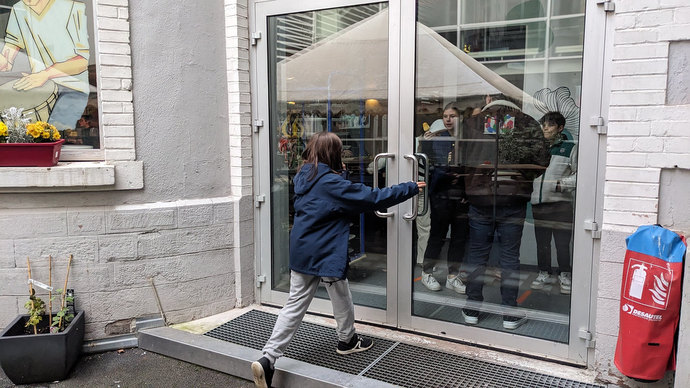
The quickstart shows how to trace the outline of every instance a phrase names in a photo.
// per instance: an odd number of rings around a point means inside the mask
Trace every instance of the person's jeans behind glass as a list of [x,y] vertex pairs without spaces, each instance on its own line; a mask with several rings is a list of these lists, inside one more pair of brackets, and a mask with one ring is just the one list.
[[571,265],[570,245],[572,236],[573,210],[572,202],[556,202],[533,205],[532,210],[534,221],[537,250],[538,267],[539,271],[545,271],[551,274],[552,272],[551,242],[553,237],[555,244],[559,269],[558,273],[565,272],[572,272]]
[[485,271],[494,240],[494,236],[497,235],[500,252],[501,282],[501,289],[502,305],[511,306],[517,306],[518,286],[519,288],[520,247],[526,211],[526,204],[507,206],[487,206],[483,207],[470,205],[469,211],[470,241],[470,252],[465,264],[471,272],[466,285],[466,294],[469,300],[483,302],[483,290]]
[[442,192],[431,196],[431,228],[426,250],[424,254],[423,271],[426,273],[431,273],[440,256],[449,227],[451,228],[451,233],[447,259],[449,275],[458,275],[465,252],[466,243],[469,235],[468,203],[464,205],[461,197],[452,195],[448,192]]

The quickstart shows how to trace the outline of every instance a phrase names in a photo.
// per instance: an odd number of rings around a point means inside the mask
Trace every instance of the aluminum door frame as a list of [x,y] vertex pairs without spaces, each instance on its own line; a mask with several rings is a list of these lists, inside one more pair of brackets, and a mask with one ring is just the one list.
[[[573,245],[573,276],[574,280],[571,302],[569,344],[564,344],[469,326],[419,317],[412,315],[412,254],[411,245],[413,224],[398,216],[397,221],[400,233],[399,260],[398,320],[400,328],[441,337],[489,346],[493,348],[525,353],[549,359],[581,365],[591,365],[594,361],[594,348],[588,348],[587,333],[594,333],[598,246],[590,231],[584,230],[585,221],[595,221],[601,226],[606,142],[590,125],[590,117],[607,117],[606,83],[604,76],[605,34],[607,30],[607,13],[595,2],[587,0],[585,14],[585,36],[583,58],[582,94],[581,112],[579,142],[579,150],[595,150],[596,157],[584,157],[582,152],[579,159]],[[414,153],[414,114],[416,50],[416,28],[401,28],[400,103],[400,154]],[[416,3],[411,1],[404,1],[401,11],[401,26],[416,26]],[[400,169],[400,181],[410,180],[411,166],[403,165]]]
[[[605,155],[605,139],[590,126],[590,117],[603,117],[606,122],[608,99],[605,92],[610,86],[605,77],[605,52],[607,31],[611,27],[603,8],[594,2],[586,2],[582,92],[582,101],[579,139],[581,144],[580,149],[595,149],[597,158],[579,158],[578,183],[574,228],[573,277],[580,280],[573,284],[571,308],[570,343],[563,344],[505,333],[412,316],[412,258],[411,246],[413,223],[403,219],[402,214],[411,212],[411,200],[394,208],[396,216],[388,220],[387,310],[382,310],[356,305],[357,320],[379,323],[422,333],[535,355],[550,359],[589,366],[594,361],[594,348],[588,348],[584,333],[594,333],[598,248],[598,244],[584,228],[585,221],[594,221],[601,225]],[[250,79],[252,83],[252,95],[253,119],[265,119],[264,128],[253,136],[255,170],[254,179],[255,195],[265,195],[265,202],[255,212],[256,274],[266,276],[266,281],[260,289],[259,299],[262,303],[280,305],[286,302],[288,293],[271,290],[270,165],[260,156],[270,152],[268,98],[268,86],[266,27],[267,16],[374,3],[370,1],[321,0],[316,8],[312,2],[304,0],[288,1],[268,0],[252,2],[249,8],[250,34],[260,31],[264,35],[250,51]],[[411,180],[415,166],[403,159],[403,155],[413,153],[414,135],[414,98],[415,56],[416,28],[401,29],[401,26],[416,26],[416,4],[411,1],[389,1],[389,42],[388,151],[396,153],[396,157],[389,165],[389,176],[398,177],[398,181]],[[310,308],[314,312],[332,314],[330,301],[315,299]]]
[[[270,147],[269,97],[267,23],[268,17],[287,14],[377,3],[387,3],[389,15],[388,120],[388,152],[396,153],[396,157],[388,162],[388,185],[398,183],[392,180],[399,175],[398,167],[406,162],[397,152],[399,147],[398,132],[392,128],[399,128],[399,75],[400,19],[400,1],[342,0],[321,0],[317,2],[305,0],[258,0],[249,3],[249,37],[256,37],[256,44],[250,47],[250,72],[252,111],[252,124],[256,120],[263,120],[263,128],[253,135],[254,195],[263,196],[265,201],[255,211],[255,267],[257,276],[265,276],[265,281],[261,284],[257,279],[257,286],[260,286],[257,299],[262,303],[276,305],[284,305],[289,295],[285,292],[271,290],[271,266],[272,250],[271,227],[271,181],[270,158],[261,158],[271,152]],[[358,320],[391,326],[397,326],[399,313],[397,307],[397,251],[399,234],[396,228],[397,222],[407,210],[400,205],[388,209],[396,214],[387,220],[387,310],[355,305],[355,313]],[[329,300],[315,298],[308,311],[332,315],[332,308]]]

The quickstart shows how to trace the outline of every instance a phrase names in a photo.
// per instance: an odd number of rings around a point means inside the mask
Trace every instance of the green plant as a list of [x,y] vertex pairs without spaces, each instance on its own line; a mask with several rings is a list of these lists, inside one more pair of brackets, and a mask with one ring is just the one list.
[[74,311],[69,307],[74,301],[73,296],[65,294],[72,260],[72,255],[70,255],[67,267],[67,274],[65,280],[65,288],[56,290],[60,296],[60,309],[53,317],[52,305],[52,301],[56,298],[52,296],[52,257],[49,255],[49,284],[47,285],[32,279],[30,258],[27,258],[27,263],[29,279],[30,291],[29,301],[24,304],[29,313],[29,318],[26,323],[26,327],[32,326],[34,334],[38,334],[38,330],[37,325],[41,322],[43,317],[46,313],[46,304],[37,296],[33,285],[43,288],[49,291],[49,306],[47,310],[49,322],[49,333],[55,333],[64,331],[74,317]]
[[32,286],[30,289],[30,300],[25,303],[25,307],[28,311],[30,316],[26,323],[25,327],[33,327],[34,334],[39,333],[36,326],[40,323],[45,312],[45,304],[40,298],[35,295],[35,291]]
[[549,149],[541,132],[537,133],[524,129],[519,129],[513,128],[505,131],[499,135],[498,149],[499,153],[499,163],[504,164],[538,164],[544,151]]
[[74,313],[69,309],[68,304],[74,302],[74,297],[70,296],[66,296],[66,294],[61,288],[55,291],[61,294],[61,308],[52,319],[50,331],[52,333],[60,332],[65,330],[74,317]]

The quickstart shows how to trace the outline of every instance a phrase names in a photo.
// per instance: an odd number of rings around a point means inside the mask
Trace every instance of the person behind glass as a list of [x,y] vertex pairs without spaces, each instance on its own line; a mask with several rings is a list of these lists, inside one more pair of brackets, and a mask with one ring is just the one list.
[[534,222],[539,274],[531,284],[532,289],[543,289],[545,285],[553,283],[551,261],[551,241],[553,236],[555,244],[558,266],[558,278],[561,294],[571,294],[571,262],[570,247],[572,235],[573,209],[573,194],[575,190],[577,165],[576,159],[577,149],[576,144],[564,133],[565,119],[560,112],[549,112],[541,120],[544,137],[550,142],[550,162],[543,174],[534,180],[533,189],[531,200]]
[[451,233],[447,257],[448,273],[446,278],[445,287],[461,294],[465,294],[465,285],[460,278],[460,266],[464,256],[466,243],[469,235],[468,204],[465,198],[464,181],[460,173],[460,167],[449,165],[458,163],[452,160],[455,149],[455,141],[459,132],[459,124],[460,112],[455,103],[450,103],[444,108],[443,117],[443,130],[434,132],[432,128],[425,133],[425,139],[431,139],[437,137],[449,137],[453,140],[445,141],[439,139],[432,142],[434,154],[429,156],[430,168],[430,180],[429,191],[431,215],[431,225],[429,237],[422,267],[422,284],[429,290],[438,291],[442,288],[433,274],[433,269],[436,265],[442,250],[449,227]]
[[[466,155],[467,170],[466,187],[467,199],[469,203],[470,249],[466,264],[469,275],[466,281],[466,292],[468,305],[461,311],[466,324],[477,324],[480,316],[479,307],[484,298],[483,290],[486,267],[495,239],[500,252],[501,286],[501,304],[506,307],[503,311],[503,328],[514,330],[526,322],[525,315],[512,308],[517,306],[520,260],[520,248],[527,204],[530,200],[533,180],[542,163],[538,156],[527,152],[518,160],[503,161],[496,166],[496,161],[507,156],[500,154],[499,150],[522,150],[543,138],[537,121],[522,113],[515,103],[503,100],[489,102],[482,110],[465,121],[465,139],[469,139]],[[499,133],[507,133],[509,128],[514,135],[497,137]]]
[[295,191],[294,202],[295,216],[290,238],[289,260],[291,272],[289,298],[279,314],[271,336],[263,349],[263,357],[251,364],[256,387],[271,387],[275,361],[282,356],[299,326],[321,282],[325,283],[333,308],[338,340],[336,353],[344,355],[369,350],[373,345],[373,340],[357,335],[354,325],[354,307],[347,279],[349,226],[351,215],[355,213],[372,212],[396,205],[418,194],[420,189],[425,186],[424,182],[408,182],[380,189],[348,181],[339,172],[344,166],[341,159],[342,143],[338,136],[330,132],[320,132],[313,135],[302,155],[304,162],[293,179]]

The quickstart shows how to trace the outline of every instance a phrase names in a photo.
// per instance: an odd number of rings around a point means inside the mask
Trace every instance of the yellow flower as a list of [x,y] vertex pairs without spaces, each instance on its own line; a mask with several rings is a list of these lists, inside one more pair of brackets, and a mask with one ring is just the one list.
[[56,129],[53,133],[53,140],[57,141],[58,140],[61,138],[60,134]]
[[35,125],[31,124],[29,124],[26,129],[28,134],[34,138],[36,138],[40,136],[41,132]]
[[50,133],[46,132],[42,132],[41,135],[42,138],[46,139],[50,138]]
[[8,137],[8,127],[2,122],[0,122],[0,136],[6,137],[7,135]]

